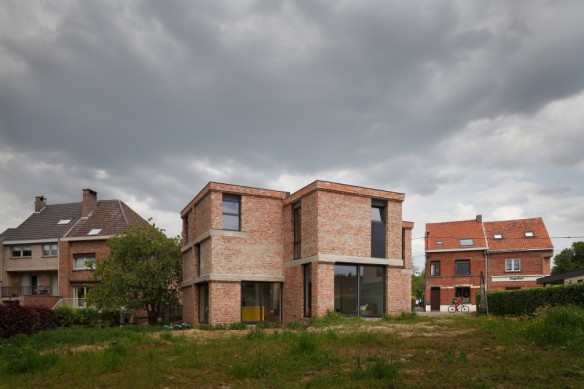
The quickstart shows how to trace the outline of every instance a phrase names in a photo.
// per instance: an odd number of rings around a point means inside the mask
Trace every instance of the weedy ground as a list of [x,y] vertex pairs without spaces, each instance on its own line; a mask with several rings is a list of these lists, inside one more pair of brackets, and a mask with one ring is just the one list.
[[168,332],[155,328],[104,328],[98,329],[72,328],[40,333],[32,336],[18,336],[0,342],[0,388],[59,387],[107,388],[143,387],[148,388],[340,388],[481,388],[552,387],[575,388],[584,387],[584,310],[573,307],[540,310],[534,317],[512,318],[478,317],[472,314],[421,316],[410,314],[376,320],[348,319],[333,314],[315,320],[309,325],[295,324],[285,328],[246,327],[239,325],[230,328],[206,326],[202,329]]

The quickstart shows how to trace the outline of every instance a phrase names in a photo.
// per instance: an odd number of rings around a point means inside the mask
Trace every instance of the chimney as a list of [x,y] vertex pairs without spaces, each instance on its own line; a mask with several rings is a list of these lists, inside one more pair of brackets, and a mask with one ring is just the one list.
[[41,195],[42,196],[36,196],[35,199],[35,212],[37,212],[37,213],[41,211],[45,208],[46,204],[46,199],[45,197]]
[[476,215],[476,222],[481,223],[482,223],[482,215]]
[[81,209],[81,217],[87,217],[96,209],[97,205],[97,192],[90,189],[83,189],[83,199]]

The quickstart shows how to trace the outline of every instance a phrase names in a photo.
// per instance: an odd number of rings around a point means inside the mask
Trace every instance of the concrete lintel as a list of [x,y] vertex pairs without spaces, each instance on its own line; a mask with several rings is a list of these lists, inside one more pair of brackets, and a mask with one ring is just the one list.
[[348,256],[324,254],[320,254],[286,262],[284,264],[284,268],[288,268],[314,262],[331,263],[350,263],[372,265],[379,265],[400,267],[404,265],[404,261],[401,259],[388,259],[365,257]]

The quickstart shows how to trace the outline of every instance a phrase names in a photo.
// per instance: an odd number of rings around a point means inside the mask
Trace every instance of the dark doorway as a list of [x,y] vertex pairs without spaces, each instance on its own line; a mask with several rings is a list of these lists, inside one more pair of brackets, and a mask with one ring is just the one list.
[[431,296],[430,300],[431,304],[431,311],[440,311],[440,288],[434,287],[432,287],[430,293],[431,291]]

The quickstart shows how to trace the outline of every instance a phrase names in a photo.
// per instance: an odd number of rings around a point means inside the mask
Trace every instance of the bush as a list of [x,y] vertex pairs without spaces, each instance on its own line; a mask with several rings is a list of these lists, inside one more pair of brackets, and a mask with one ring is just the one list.
[[23,334],[30,335],[37,332],[56,328],[58,320],[56,315],[51,309],[40,306],[22,306],[13,303],[9,304],[0,304],[0,338],[7,338],[19,334]]
[[556,307],[544,307],[537,310],[533,319],[529,321],[526,327],[526,337],[534,341],[541,346],[558,346],[565,347],[569,350],[580,354],[584,354],[584,349],[582,346],[584,343],[584,309],[576,306],[558,306]]
[[70,307],[60,307],[55,309],[56,314],[59,316],[59,325],[63,327],[80,326],[92,326],[97,323],[98,313],[95,309],[91,308],[78,308],[78,309]]
[[584,308],[584,283],[579,283],[570,285],[561,285],[539,288],[535,288],[507,291],[488,292],[487,297],[489,313],[496,315],[513,315],[517,316],[534,314],[538,308],[545,306],[574,305]]

